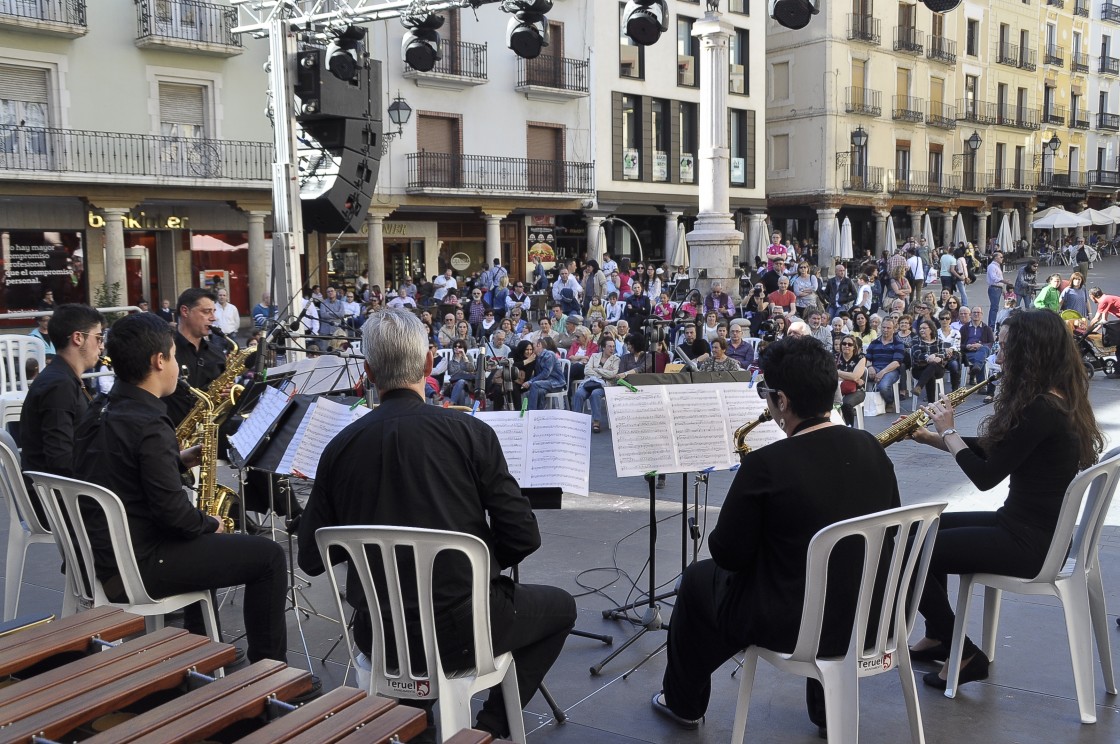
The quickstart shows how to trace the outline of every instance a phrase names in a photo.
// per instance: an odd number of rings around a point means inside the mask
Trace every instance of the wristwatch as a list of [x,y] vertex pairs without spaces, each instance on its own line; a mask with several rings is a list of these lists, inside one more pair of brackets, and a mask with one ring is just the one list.
[[947,437],[952,434],[956,434],[957,430],[954,428],[950,428],[941,433],[941,437],[943,440]]

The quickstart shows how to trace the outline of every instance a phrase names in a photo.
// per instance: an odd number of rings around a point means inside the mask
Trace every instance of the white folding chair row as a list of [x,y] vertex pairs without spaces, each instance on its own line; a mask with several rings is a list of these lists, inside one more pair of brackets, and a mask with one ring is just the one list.
[[41,339],[26,335],[5,334],[0,336],[0,393],[26,391],[30,386],[31,381],[26,376],[25,362],[29,358],[37,359],[40,371],[45,368],[46,360],[45,344]]

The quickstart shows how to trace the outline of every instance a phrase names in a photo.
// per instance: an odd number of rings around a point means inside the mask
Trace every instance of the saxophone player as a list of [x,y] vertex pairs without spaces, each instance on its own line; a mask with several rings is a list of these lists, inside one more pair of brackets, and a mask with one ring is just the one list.
[[[207,389],[211,382],[225,371],[227,346],[224,342],[210,336],[211,326],[215,323],[217,296],[209,290],[198,288],[189,288],[182,292],[177,301],[177,329],[174,336],[177,363],[181,366],[176,371],[183,371],[187,385],[202,390]],[[180,385],[173,393],[164,400],[173,426],[178,426],[195,405],[196,399],[184,385]]]
[[[286,660],[286,632],[284,611],[287,582],[284,550],[267,538],[238,534],[224,534],[220,521],[193,508],[182,491],[179,475],[182,463],[174,430],[162,400],[177,390],[180,369],[175,340],[167,323],[154,314],[140,313],[117,320],[108,340],[108,350],[113,359],[117,379],[106,404],[93,407],[84,415],[75,436],[76,476],[112,490],[124,504],[140,574],[150,595],[157,598],[184,592],[245,585],[244,616],[250,662],[263,659]],[[92,520],[89,527],[97,574],[111,600],[123,600],[117,569],[106,529]],[[201,611],[195,604],[185,609],[185,625],[191,632],[204,633]]]

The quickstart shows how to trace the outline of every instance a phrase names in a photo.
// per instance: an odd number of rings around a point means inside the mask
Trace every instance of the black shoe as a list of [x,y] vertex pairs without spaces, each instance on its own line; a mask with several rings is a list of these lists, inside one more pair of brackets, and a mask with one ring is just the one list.
[[311,687],[308,691],[297,696],[287,701],[291,705],[298,706],[316,699],[322,695],[322,683],[320,678],[315,675],[311,675]]
[[[969,682],[988,679],[990,662],[982,652],[978,651],[968,659],[967,663],[960,671],[957,684],[958,687]],[[930,672],[923,676],[923,682],[928,686],[941,690],[945,690],[947,686],[947,681],[941,678],[938,672]]]
[[655,711],[673,721],[682,728],[693,730],[697,729],[704,718],[695,719],[690,719],[684,718],[678,715],[670,709],[665,700],[663,691],[654,694],[651,700],[651,705]]
[[921,650],[910,649],[909,654],[912,661],[923,662],[946,662],[950,654],[950,648],[943,642]]
[[818,738],[822,739],[827,741],[828,738],[827,727],[822,725],[818,727]]

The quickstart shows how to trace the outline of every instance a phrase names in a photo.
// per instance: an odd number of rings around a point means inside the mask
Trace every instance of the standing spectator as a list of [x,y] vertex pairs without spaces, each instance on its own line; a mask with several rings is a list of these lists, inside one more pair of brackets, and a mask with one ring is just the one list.
[[963,304],[968,305],[966,286],[971,280],[966,248],[962,246],[957,248],[954,254],[954,265],[952,268],[952,273],[955,291],[959,296]]
[[994,326],[995,318],[1008,287],[1002,268],[1004,260],[1003,252],[997,251],[993,255],[987,269],[987,290],[989,302],[988,326]]
[[[171,299],[163,299],[160,308],[155,312],[159,317],[170,324],[174,324],[176,320],[174,311],[171,306]],[[264,303],[267,307],[269,294],[266,292],[263,297]],[[256,321],[256,308],[254,308],[254,321]],[[256,325],[260,326],[263,325],[263,322]]]
[[953,290],[955,281],[954,274],[956,263],[956,259],[949,248],[941,249],[939,264],[939,277],[943,289],[947,290],[951,293]]
[[1099,323],[1103,323],[1113,319],[1120,318],[1120,297],[1113,295],[1106,295],[1100,287],[1093,287],[1090,291],[1090,297],[1096,305],[1096,311],[1092,319],[1089,324],[1091,327]]
[[42,315],[37,318],[37,326],[29,332],[28,336],[38,338],[44,343],[45,353],[49,357],[53,357],[56,353],[56,349],[50,338],[49,329],[50,315]]
[[771,243],[767,249],[767,271],[774,271],[776,268],[776,261],[780,258],[783,263],[788,259],[788,252],[785,246],[781,244],[782,233],[776,230],[772,232]]
[[1030,308],[1033,304],[1035,295],[1038,290],[1037,282],[1037,272],[1039,264],[1037,259],[1031,258],[1019,271],[1016,277],[1014,287],[1020,306],[1025,309]]
[[240,327],[240,315],[236,306],[229,302],[228,291],[224,288],[217,291],[218,300],[216,311],[216,318],[218,326],[227,337],[236,343],[236,337]]
[[1046,309],[1055,312],[1060,312],[1060,288],[1062,280],[1061,274],[1055,273],[1047,277],[1047,284],[1039,293],[1033,302],[1033,307],[1039,309]]
[[532,290],[535,292],[547,292],[549,288],[547,275],[540,257],[534,255],[532,259],[534,264],[531,274],[532,282]]
[[443,275],[435,277],[434,281],[435,291],[433,296],[438,301],[443,301],[448,293],[458,289],[458,285],[456,280],[453,275],[452,269],[448,266]]
[[346,316],[346,310],[344,302],[339,297],[336,287],[328,286],[326,298],[322,300],[318,307],[320,335],[331,336],[342,326]]
[[1084,318],[1089,317],[1089,294],[1084,285],[1084,277],[1076,271],[1071,275],[1069,286],[1062,290],[1060,297],[1061,310],[1070,309],[1080,314]]
[[1080,237],[1077,241],[1075,259],[1078,266],[1078,270],[1087,281],[1089,275],[1090,261],[1088,251],[1084,237]]
[[632,285],[632,293],[625,303],[624,317],[631,326],[636,329],[641,329],[645,322],[652,313],[650,298],[645,295],[641,284],[636,280]]

